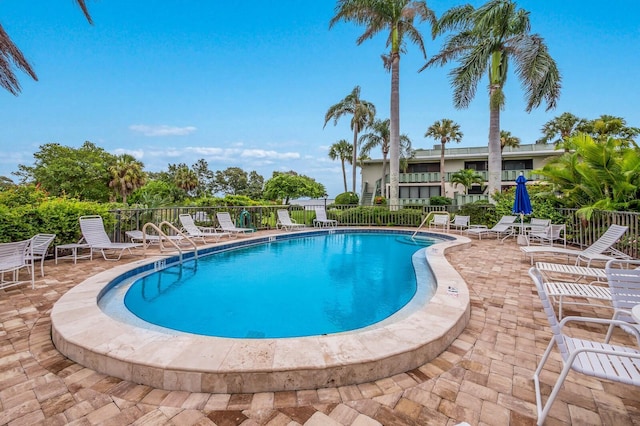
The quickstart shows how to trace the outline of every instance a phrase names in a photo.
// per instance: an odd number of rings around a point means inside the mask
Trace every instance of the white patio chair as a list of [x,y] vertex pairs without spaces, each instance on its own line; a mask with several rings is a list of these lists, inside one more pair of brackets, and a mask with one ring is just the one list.
[[[640,382],[640,350],[636,348],[613,345],[596,341],[572,337],[565,333],[565,327],[568,323],[577,322],[615,326],[623,326],[629,324],[624,321],[582,317],[566,317],[559,323],[557,319],[543,284],[541,273],[533,266],[528,272],[535,284],[552,332],[552,337],[539,363],[533,376],[536,397],[537,417],[537,424],[542,425],[562,385],[570,370],[602,379],[639,386]],[[558,347],[562,362],[562,369],[547,400],[543,406],[540,385],[540,374],[554,346]],[[640,332],[634,329],[636,338],[640,339]]]
[[44,276],[44,260],[47,254],[49,246],[52,243],[56,236],[55,234],[37,234],[31,238],[31,242],[27,251],[26,259],[35,269],[35,261],[39,260],[40,262],[41,276],[45,277]]
[[285,230],[285,231],[300,230],[304,229],[307,226],[304,224],[296,223],[290,216],[288,210],[282,209],[278,209],[277,214],[278,220],[277,218],[276,228],[281,228]]
[[[19,285],[25,283],[31,282],[32,290],[35,286],[35,276],[34,269],[31,264],[27,259],[27,253],[30,253],[30,249],[31,239],[21,241],[6,243],[0,243],[0,288],[6,288]],[[26,268],[29,274],[29,280],[20,279],[20,272],[22,268]],[[5,279],[5,274],[9,274],[11,278]]]
[[191,215],[187,214],[179,214],[179,220],[187,236],[192,239],[201,241],[202,243],[206,243],[208,239],[212,239],[216,242],[218,242],[222,236],[229,236],[231,239],[231,233],[227,232],[219,232],[213,227],[204,227],[196,225]]
[[337,220],[329,219],[327,217],[326,211],[324,207],[320,206],[313,207],[317,216],[313,220],[314,226],[321,227],[333,227],[337,226],[338,222]]
[[[92,251],[100,251],[105,260],[119,260],[124,252],[126,251],[132,254],[131,249],[142,247],[142,244],[134,243],[115,243],[110,240],[105,230],[102,217],[98,215],[90,215],[86,216],[81,216],[79,219],[83,239]],[[112,252],[117,253],[117,258],[109,258],[106,252]]]
[[434,213],[428,225],[429,229],[442,229],[443,232],[449,232],[450,217],[448,213],[441,214],[439,213]]
[[469,228],[470,224],[470,216],[456,215],[455,214],[453,221],[451,221],[449,225],[450,229],[462,232],[467,230]]
[[[628,333],[635,334],[633,329],[640,331],[640,325],[631,314],[632,307],[640,304],[640,260],[609,260],[605,267],[605,271],[611,295],[612,303],[614,310],[613,319],[625,321],[630,325],[621,328]],[[614,328],[610,326],[605,342],[609,342]],[[640,339],[638,343],[640,346]]]
[[530,230],[528,234],[528,243],[538,243],[544,245],[554,246],[556,240],[562,242],[563,247],[566,248],[566,224],[551,224],[541,231]]

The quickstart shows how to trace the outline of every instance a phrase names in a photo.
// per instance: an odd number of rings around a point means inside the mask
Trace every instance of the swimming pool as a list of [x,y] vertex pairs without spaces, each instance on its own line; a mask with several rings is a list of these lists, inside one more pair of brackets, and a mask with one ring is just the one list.
[[[418,246],[405,244],[402,234],[383,233],[350,233],[346,234],[326,234],[287,239],[225,251],[143,276],[131,284],[124,297],[124,304],[136,316],[152,324],[176,330],[203,335],[237,338],[276,338],[318,335],[355,330],[381,321],[398,311],[417,293],[416,276],[412,256],[419,249],[440,241],[433,238],[425,240]],[[423,283],[431,295],[435,283],[431,276]],[[431,275],[428,269],[424,276]]]
[[[470,315],[469,296],[464,280],[446,261],[444,251],[470,245],[469,238],[457,236],[421,250],[423,263],[429,257],[429,264],[439,285],[433,298],[415,297],[403,308],[389,318],[371,326],[349,332],[294,338],[241,339],[204,336],[142,326],[108,315],[99,308],[97,301],[114,286],[134,276],[170,263],[166,256],[159,256],[114,267],[87,279],[61,297],[51,312],[52,339],[56,348],[70,359],[88,368],[122,379],[162,389],[220,393],[247,393],[342,386],[373,381],[416,368],[435,357],[451,343],[466,326]],[[414,230],[390,230],[378,228],[341,229],[335,230],[320,230],[292,235],[276,232],[254,235],[245,239],[211,245],[201,251],[223,251],[235,247],[309,235],[358,232],[401,232],[410,237]],[[446,291],[452,286],[459,289],[454,295]],[[186,252],[185,259],[193,255]]]

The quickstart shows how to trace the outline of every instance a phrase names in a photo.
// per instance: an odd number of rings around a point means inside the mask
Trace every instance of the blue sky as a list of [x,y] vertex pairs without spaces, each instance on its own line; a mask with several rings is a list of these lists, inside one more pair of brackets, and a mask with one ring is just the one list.
[[[40,81],[34,82],[19,71],[22,93],[17,97],[1,90],[0,175],[11,177],[18,164],[33,165],[33,155],[45,142],[77,147],[88,140],[114,154],[131,153],[144,163],[147,171],[166,170],[168,163],[192,164],[203,157],[213,171],[234,167],[256,171],[268,179],[274,171],[296,170],[325,185],[331,197],[343,191],[340,163],[327,158],[328,147],[340,139],[353,140],[347,117],[323,127],[326,110],[360,85],[362,97],[376,105],[379,119],[389,117],[390,75],[383,69],[380,55],[387,52],[383,35],[357,46],[355,42],[364,28],[342,22],[328,30],[336,2],[331,0],[227,1],[190,2],[138,0],[88,0],[95,25],[88,24],[72,0],[46,1],[3,0],[0,6],[0,22],[34,67]],[[521,0],[516,3],[531,13],[532,32],[542,35],[558,65],[564,82],[557,108],[546,113],[544,106],[527,115],[519,81],[512,75],[506,85],[506,107],[502,114],[501,127],[527,143],[535,142],[544,123],[566,111],[590,119],[606,114],[624,117],[628,125],[640,127],[640,83],[640,9],[635,0],[618,0],[608,3],[580,0]],[[415,45],[409,44],[401,62],[401,132],[410,136],[414,148],[431,148],[437,142],[423,137],[427,128],[437,120],[449,118],[459,123],[465,139],[457,146],[484,146],[487,142],[489,121],[486,79],[479,84],[474,103],[466,110],[454,110],[446,67],[416,72],[426,62]],[[438,51],[443,39],[432,40],[426,22],[422,27],[428,57]],[[464,2],[434,0],[426,2],[438,14]],[[476,7],[484,1],[470,1]]]

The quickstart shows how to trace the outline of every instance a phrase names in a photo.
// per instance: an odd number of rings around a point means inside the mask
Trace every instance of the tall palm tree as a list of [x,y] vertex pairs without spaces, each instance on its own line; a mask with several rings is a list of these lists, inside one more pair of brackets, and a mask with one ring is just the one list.
[[175,185],[183,190],[188,194],[192,191],[197,187],[199,183],[197,174],[187,166],[184,164],[180,164],[176,169],[174,179]]
[[[13,42],[2,26],[0,24],[0,86],[16,96],[20,93],[21,89],[19,82],[13,70],[14,65],[29,75],[33,80],[38,81],[37,76],[31,65],[19,49]],[[87,8],[85,0],[75,0],[78,4],[88,21],[91,25],[93,22]]]
[[521,139],[517,137],[512,135],[510,131],[500,130],[500,143],[501,151],[506,147],[510,147],[515,148],[520,147]]
[[424,0],[338,0],[335,10],[335,15],[330,22],[330,28],[339,21],[352,22],[366,27],[364,33],[355,41],[359,45],[365,40],[372,38],[382,31],[388,31],[386,46],[390,48],[389,55],[383,55],[384,68],[391,71],[390,122],[390,204],[391,208],[397,208],[399,203],[400,120],[399,113],[399,76],[400,54],[405,51],[405,37],[417,45],[426,59],[426,52],[422,36],[414,24],[414,20],[417,16],[421,22],[428,21],[433,25],[436,21],[434,12],[428,8]]
[[109,183],[109,187],[113,187],[122,198],[122,203],[127,204],[127,196],[137,189],[143,187],[146,181],[146,177],[143,171],[143,164],[132,156],[128,154],[122,154],[117,159],[115,164],[109,167],[109,171],[112,177]]
[[640,133],[640,128],[632,127],[627,126],[625,118],[603,114],[599,118],[582,122],[578,127],[579,131],[589,134],[598,142],[605,142],[609,138],[613,138],[619,140],[625,145],[635,144],[635,139]]
[[328,155],[330,159],[334,160],[339,159],[341,162],[343,178],[344,188],[344,192],[348,192],[345,163],[346,162],[350,163],[348,164],[353,164],[353,160],[352,158],[353,152],[353,148],[352,144],[350,144],[344,139],[342,139],[337,142],[331,145]]
[[374,119],[376,112],[374,104],[360,98],[360,87],[356,86],[349,95],[339,102],[330,107],[325,115],[325,120],[324,127],[332,118],[334,121],[334,126],[343,115],[351,115],[352,117],[350,125],[353,132],[352,173],[352,191],[356,194],[356,181],[357,145],[359,132],[371,123]]
[[569,150],[569,146],[565,146],[564,142],[571,136],[573,136],[586,122],[586,120],[578,117],[569,112],[565,112],[544,124],[541,130],[544,135],[536,142],[545,144],[550,142],[554,143],[557,147],[564,146],[566,152]]
[[503,88],[507,80],[509,63],[514,62],[516,69],[516,74],[524,88],[527,105],[525,111],[529,112],[545,101],[547,105],[547,110],[554,108],[560,93],[561,79],[556,63],[550,55],[542,36],[530,33],[529,12],[517,8],[513,0],[491,0],[477,9],[470,5],[458,6],[449,10],[441,17],[433,28],[433,37],[450,30],[458,32],[448,37],[441,51],[430,59],[421,70],[433,65],[444,65],[453,60],[459,60],[461,65],[452,69],[450,74],[454,91],[454,104],[456,108],[467,108],[474,97],[479,80],[488,72],[490,107],[489,144],[489,173],[488,184],[490,197],[501,188],[500,111],[504,106],[505,100]]
[[[381,120],[377,119],[368,127],[371,131],[361,136],[359,142],[361,146],[361,156],[366,155],[368,156],[373,148],[380,146],[383,157],[382,167],[381,190],[386,181],[387,160],[390,148],[390,119]],[[411,152],[411,141],[406,134],[400,134],[400,157],[404,157]]]
[[428,128],[424,136],[433,138],[440,141],[441,145],[440,168],[441,192],[441,196],[446,196],[445,189],[445,170],[444,166],[445,162],[445,144],[451,141],[458,143],[462,140],[463,134],[460,130],[460,126],[451,119],[443,119],[435,122]]

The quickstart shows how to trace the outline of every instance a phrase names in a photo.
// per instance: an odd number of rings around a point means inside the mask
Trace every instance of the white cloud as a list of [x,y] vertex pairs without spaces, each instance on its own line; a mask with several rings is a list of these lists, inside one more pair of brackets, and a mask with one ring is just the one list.
[[174,126],[162,125],[157,125],[153,126],[140,124],[129,125],[129,129],[135,132],[138,132],[150,137],[163,136],[179,136],[188,135],[195,132],[197,129],[193,126],[178,127]]
[[301,154],[294,152],[288,152],[280,153],[272,150],[252,149],[246,149],[241,152],[241,157],[268,159],[280,160],[287,159],[299,159]]
[[144,153],[143,149],[133,150],[118,148],[119,149],[115,149],[113,153],[116,155],[127,154],[128,154],[139,160],[143,158],[144,157]]

